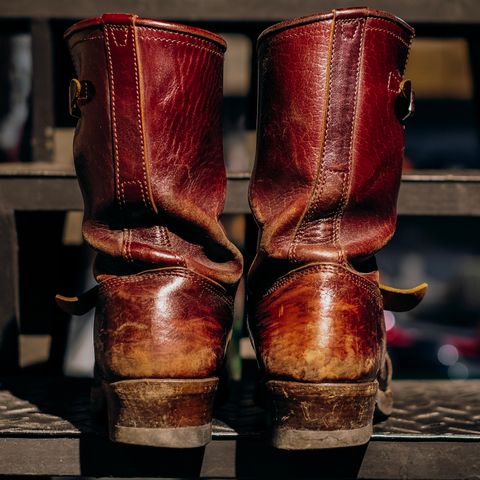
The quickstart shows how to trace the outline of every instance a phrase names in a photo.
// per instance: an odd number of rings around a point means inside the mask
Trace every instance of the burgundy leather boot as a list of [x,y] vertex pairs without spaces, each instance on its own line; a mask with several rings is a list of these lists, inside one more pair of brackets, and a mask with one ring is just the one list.
[[212,404],[231,328],[233,301],[237,283],[242,273],[242,257],[227,237],[218,219],[224,204],[226,179],[222,148],[221,103],[225,43],[220,36],[196,28],[146,19],[124,14],[107,14],[77,23],[65,33],[77,74],[71,85],[71,111],[79,118],[75,132],[74,149],[75,164],[85,203],[83,230],[85,241],[97,251],[95,274],[100,286],[81,298],[57,297],[58,304],[73,313],[82,313],[95,303],[95,344],[97,391],[106,397],[111,439],[120,442],[168,447],[195,447],[206,444],[211,437]]
[[249,326],[272,406],[273,445],[285,449],[329,448],[362,444],[370,439],[375,403],[385,415],[391,410],[390,369],[386,349],[383,309],[407,310],[418,303],[425,292],[426,285],[403,291],[381,286],[374,256],[394,234],[396,220],[396,201],[400,183],[404,146],[404,121],[413,108],[410,84],[402,79],[414,31],[405,22],[387,13],[364,8],[350,8],[283,22],[264,31],[259,39],[259,103],[257,157],[250,190],[250,203],[261,233],[256,257],[249,273]]

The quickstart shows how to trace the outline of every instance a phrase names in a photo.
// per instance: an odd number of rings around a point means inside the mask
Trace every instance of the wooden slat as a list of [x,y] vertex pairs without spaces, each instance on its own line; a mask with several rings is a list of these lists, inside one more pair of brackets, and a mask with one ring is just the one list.
[[473,171],[456,172],[442,171],[434,172],[408,173],[403,176],[398,203],[398,214],[403,215],[430,215],[435,216],[439,215],[450,216],[480,216],[480,171]]
[[271,449],[261,441],[231,440],[214,440],[204,449],[166,451],[159,449],[137,448],[111,444],[103,439],[72,439],[0,438],[0,470],[3,475],[63,475],[96,477],[201,478],[319,478],[398,479],[422,480],[427,479],[458,479],[477,478],[480,473],[480,449],[478,443],[452,442],[405,442],[373,441],[366,447],[324,452],[282,452]]
[[[402,181],[398,206],[399,215],[411,215],[480,216],[480,171],[475,170],[454,172],[444,171],[433,171],[404,174]],[[74,172],[64,168],[52,167],[45,165],[17,165],[0,165],[0,205],[16,210],[80,210],[84,207]],[[225,208],[225,213],[238,214],[248,214],[250,211],[248,203],[248,192],[249,174],[229,174],[228,179],[228,193]]]
[[53,160],[53,147],[54,103],[53,86],[54,82],[53,75],[53,48],[50,27],[49,23],[47,19],[34,19],[31,26],[32,40],[32,59],[33,69],[32,82],[33,124],[32,146],[33,154],[33,161],[38,162],[47,162]]
[[5,210],[0,203],[0,322],[0,371],[4,374],[14,372],[18,366],[18,343],[17,339],[19,314],[18,269],[18,247],[14,212],[11,210]]
[[[69,18],[73,19],[93,16],[106,12],[132,12],[143,16],[166,19],[177,19],[195,21],[273,21],[352,5],[351,1],[319,0],[246,0],[239,2],[228,0],[111,0],[78,0],[74,2],[67,2],[63,0],[17,0],[0,2],[0,17],[21,18],[29,17],[46,18]],[[414,22],[461,23],[480,23],[480,3],[476,0],[370,0],[367,4],[371,7],[391,11],[408,21]]]
[[213,429],[213,441],[204,449],[174,450],[114,444],[107,440],[105,428],[101,422],[94,421],[88,412],[88,382],[80,379],[3,378],[0,398],[3,408],[0,412],[0,472],[4,475],[66,475],[138,477],[283,478],[358,478],[413,479],[440,478],[444,479],[477,478],[480,474],[480,458],[479,381],[394,381],[395,410],[389,420],[375,424],[373,440],[366,446],[326,451],[286,452],[270,448],[265,430],[264,412],[253,404],[251,393],[252,386],[243,382],[245,390],[238,389],[239,385],[232,385],[232,402],[217,411]]

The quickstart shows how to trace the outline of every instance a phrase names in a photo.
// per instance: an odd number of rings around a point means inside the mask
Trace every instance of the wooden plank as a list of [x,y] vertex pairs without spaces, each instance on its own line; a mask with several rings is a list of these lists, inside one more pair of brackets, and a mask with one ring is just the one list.
[[[349,6],[352,2],[343,0],[245,0],[239,3],[228,0],[161,0],[105,0],[101,2],[94,0],[78,0],[74,2],[66,2],[62,0],[17,0],[13,2],[4,1],[0,3],[0,17],[21,18],[29,17],[74,19],[98,15],[105,12],[131,12],[147,17],[196,21],[273,21]],[[480,3],[476,0],[371,0],[367,3],[371,7],[390,11],[410,22],[443,23],[453,24],[458,23],[480,23]]]
[[[398,206],[398,214],[406,215],[480,216],[480,172],[475,170],[451,172],[447,171],[411,172],[403,176]],[[83,206],[81,194],[73,171],[55,167],[51,168],[41,165],[37,167],[33,166],[3,165],[0,169],[0,205],[16,210],[81,210]],[[224,213],[239,214],[249,214],[248,193],[249,173],[228,174],[228,193]]]
[[290,452],[274,450],[261,440],[216,440],[207,445],[205,449],[172,450],[115,445],[99,438],[78,440],[73,438],[50,439],[16,438],[0,438],[0,470],[3,475],[79,475],[91,477],[208,478],[321,478],[402,479],[423,480],[427,478],[446,480],[476,478],[480,475],[480,445],[476,443],[454,442],[408,442],[372,441],[365,447],[330,451]]
[[409,173],[403,176],[398,203],[398,214],[403,215],[432,216],[480,216],[480,173],[476,171],[454,172],[433,172]]
[[213,441],[204,448],[184,450],[149,448],[117,444],[108,441],[103,423],[93,422],[88,412],[88,383],[85,379],[23,378],[18,377],[1,379],[0,403],[4,408],[0,412],[0,472],[4,475],[67,475],[136,477],[283,478],[379,478],[442,479],[477,478],[480,474],[480,398],[478,394],[480,381],[394,381],[395,410],[390,419],[375,425],[372,441],[364,447],[323,451],[288,452],[272,449],[265,434],[265,421],[258,422],[258,417],[265,417],[264,411],[255,406],[248,385],[244,393],[233,387],[237,399],[218,410],[214,426]]
[[83,210],[83,203],[77,181],[75,177],[64,177],[50,178],[40,177],[24,178],[18,177],[7,180],[0,178],[0,205],[11,208],[15,210],[48,211]]
[[50,27],[48,20],[44,19],[34,19],[31,24],[32,44],[32,62],[33,66],[32,87],[33,119],[33,132],[32,136],[33,162],[48,162],[53,160],[53,137],[54,115],[53,109],[54,104],[53,85],[53,48]]
[[0,203],[0,287],[0,370],[3,374],[15,372],[18,367],[18,330],[19,308],[18,275],[18,248],[16,232],[15,218],[13,210],[3,210]]

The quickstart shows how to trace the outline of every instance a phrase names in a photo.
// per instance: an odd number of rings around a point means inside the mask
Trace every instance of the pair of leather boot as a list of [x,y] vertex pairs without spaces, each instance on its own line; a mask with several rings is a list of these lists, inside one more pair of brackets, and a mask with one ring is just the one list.
[[[283,22],[264,31],[258,41],[259,97],[257,157],[250,187],[250,205],[260,230],[257,254],[248,276],[248,324],[271,407],[273,444],[284,449],[326,448],[362,444],[370,438],[375,404],[385,415],[391,411],[390,366],[386,351],[383,309],[406,310],[418,303],[426,290],[424,285],[405,292],[380,285],[374,255],[394,234],[404,146],[404,121],[413,108],[410,84],[402,79],[413,33],[412,27],[390,14],[365,8],[350,8]],[[95,272],[99,287],[80,298],[57,297],[58,304],[72,313],[81,313],[95,303],[96,395],[106,399],[112,441],[178,448],[202,446],[210,440],[213,402],[230,335],[235,291],[243,270],[242,255],[228,239],[219,220],[225,197],[226,179],[222,148],[221,112],[223,60],[226,44],[220,36],[197,28],[120,14],[109,14],[77,23],[65,33],[78,77],[71,83],[71,112],[79,117],[74,140],[75,164],[85,203],[83,230],[85,241],[97,251]]]

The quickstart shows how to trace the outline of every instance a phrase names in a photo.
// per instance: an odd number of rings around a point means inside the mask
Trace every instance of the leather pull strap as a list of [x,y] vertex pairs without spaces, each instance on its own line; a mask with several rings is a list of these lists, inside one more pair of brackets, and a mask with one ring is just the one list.
[[[410,289],[399,289],[381,284],[379,286],[383,299],[383,308],[390,311],[403,312],[408,311],[416,307],[423,300],[428,288],[428,284],[424,283]],[[57,305],[65,312],[71,315],[82,315],[86,313],[90,310],[95,307],[98,295],[98,285],[78,296],[69,297],[57,294],[55,298]]]
[[55,297],[56,302],[59,307],[65,312],[71,315],[82,315],[86,313],[95,307],[97,301],[98,293],[98,285],[78,296],[70,297],[65,296],[58,294]]
[[150,183],[148,152],[148,146],[145,140],[145,131],[144,112],[141,76],[142,72],[140,55],[138,46],[137,31],[135,24],[136,16],[124,14],[107,14],[102,16],[103,29],[109,80],[111,117],[115,175],[115,189],[116,201],[120,208],[127,209],[132,205],[136,210],[143,205],[146,210],[157,213],[157,209],[153,200]]
[[417,306],[423,300],[428,288],[428,284],[424,283],[410,289],[399,289],[381,284],[379,286],[383,299],[383,306],[384,310],[387,310],[399,312],[403,312],[411,310]]

